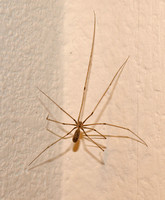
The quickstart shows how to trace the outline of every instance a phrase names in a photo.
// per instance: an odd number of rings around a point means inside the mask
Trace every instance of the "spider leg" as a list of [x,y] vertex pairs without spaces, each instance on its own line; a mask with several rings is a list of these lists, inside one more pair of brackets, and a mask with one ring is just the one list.
[[63,139],[73,131],[76,127],[75,127],[65,135],[54,142],[49,145],[42,151],[30,162],[28,166],[29,166],[42,154],[48,149],[52,146],[56,144],[58,142]]
[[93,128],[83,126],[85,127],[82,128],[92,130],[96,132],[100,135],[105,139],[106,139],[105,135],[101,134],[100,132]]
[[100,158],[97,158],[94,154],[90,152],[86,146],[84,139],[82,139],[83,146],[85,151],[94,159],[99,162],[99,163],[104,165],[104,161],[99,159]]
[[[103,135],[106,137],[112,137],[116,138],[114,137],[119,138],[123,138],[130,139],[134,141],[138,142],[144,145],[144,143],[142,141],[132,137],[126,136],[116,135],[118,136],[114,135]],[[105,139],[99,136],[100,135],[95,135],[91,134],[90,136],[88,133],[88,137],[89,136],[93,139]]]
[[141,143],[148,147],[148,146],[145,141],[134,132],[128,128],[126,127],[121,126],[108,123],[95,123],[93,124],[86,124],[85,126],[100,125],[105,125],[118,128],[121,129],[126,130],[131,133],[141,141]]
[[83,114],[83,109],[85,104],[87,91],[89,79],[89,77],[92,65],[92,61],[94,48],[95,37],[96,21],[96,16],[94,11],[94,24],[93,37],[91,50],[90,55],[88,66],[86,77],[84,86],[82,99],[79,113],[78,117],[78,121],[80,121]]
[[[107,148],[103,145],[98,143],[96,143],[104,149],[105,149]],[[88,139],[85,135],[84,138],[84,139],[90,142],[91,142],[93,141],[89,140],[89,137]],[[98,146],[94,145],[86,145],[92,147],[97,147],[98,149]],[[102,139],[103,139],[103,138],[102,137]]]
[[69,125],[76,126],[76,124],[68,123],[59,122],[59,121],[52,119],[49,118],[49,113],[48,116],[47,115],[46,120],[53,122],[58,123],[62,125]]
[[96,143],[93,139],[89,137],[83,128],[82,129],[82,130],[87,138],[89,138],[89,140],[90,140],[96,145],[103,151],[104,151],[104,149]]
[[[42,105],[49,114],[48,115],[46,119],[48,118],[48,116],[52,116],[50,117],[54,118],[52,113],[50,111],[45,105],[41,99],[39,97],[38,99]],[[66,130],[60,126],[58,126],[61,130],[65,132]],[[48,124],[47,122],[46,128],[47,130]],[[57,123],[60,124],[62,122]],[[56,121],[58,122],[57,119]],[[48,120],[48,122],[49,122],[49,121]],[[55,133],[54,132],[54,134],[55,134]]]
[[40,89],[38,88],[39,91],[43,94],[51,101],[61,110],[67,115],[74,121],[75,121],[76,124],[78,122],[67,112],[61,107],[51,98],[44,92]]
[[[49,121],[48,119],[46,126],[46,130],[56,136],[60,138],[63,137],[59,135],[53,131],[49,128]],[[67,131],[61,127],[60,128],[61,130],[65,132]],[[73,137],[71,136],[69,136],[67,137],[63,138],[66,139]],[[47,119],[47,118],[46,117],[46,119]]]
[[[63,137],[57,134],[53,131],[51,130],[47,127],[46,130],[56,136],[60,138],[61,138]],[[64,138],[62,139],[68,139],[72,137],[73,136],[69,136]]]
[[96,105],[93,110],[87,117],[83,122],[84,123],[93,115],[96,109],[100,103],[107,92],[114,81],[118,74],[120,74],[124,68],[129,58],[129,56],[125,61],[120,67],[116,73],[112,80],[103,94]]

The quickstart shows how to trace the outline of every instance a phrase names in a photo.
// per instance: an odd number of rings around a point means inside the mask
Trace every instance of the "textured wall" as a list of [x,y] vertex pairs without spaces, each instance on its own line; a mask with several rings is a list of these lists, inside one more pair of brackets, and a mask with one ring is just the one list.
[[[130,199],[161,200],[165,199],[164,189],[165,185],[165,136],[164,132],[165,110],[164,102],[165,98],[165,59],[164,55],[165,49],[165,1],[120,1],[106,0],[100,1],[96,0],[90,1],[74,0],[62,1],[44,1],[1,1],[1,70],[0,77],[1,107],[0,111],[1,123],[0,158],[0,198],[5,200],[22,199],[55,199],[59,200],[104,199],[123,200]],[[107,122],[130,128],[147,142],[148,148],[132,140],[115,138],[110,138],[105,141],[97,141],[108,148],[103,154],[98,148],[88,147],[89,151],[94,155],[96,159],[84,150],[82,142],[77,152],[67,148],[72,146],[71,139],[64,140],[48,150],[29,167],[28,166],[35,156],[47,146],[58,138],[46,130],[46,118],[48,111],[59,121],[72,122],[69,118],[58,109],[43,95],[38,91],[37,86],[50,96],[76,119],[78,114],[91,46],[93,30],[93,9],[96,13],[97,20],[95,48],[84,117],[89,114],[113,77],[118,68],[130,54],[130,58],[114,90],[110,100],[106,103],[111,93],[108,94],[89,121]],[[113,128],[100,127],[99,131],[104,134],[125,135],[131,135],[126,131]],[[50,123],[50,128],[59,135],[65,134],[60,126]],[[68,132],[71,127],[65,127]],[[103,165],[98,161],[105,161]]]

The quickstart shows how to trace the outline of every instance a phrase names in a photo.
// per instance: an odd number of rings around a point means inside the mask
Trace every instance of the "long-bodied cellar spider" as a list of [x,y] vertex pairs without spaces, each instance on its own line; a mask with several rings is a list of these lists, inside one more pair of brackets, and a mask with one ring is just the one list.
[[[51,98],[44,92],[43,91],[39,89],[40,92],[44,95],[52,102],[64,113],[71,119],[73,120],[73,123],[67,123],[58,121],[54,119],[51,119],[49,113],[46,119],[47,120],[61,125],[68,126],[73,126],[73,128],[63,136],[58,135],[59,139],[58,139],[49,145],[36,156],[29,164],[29,166],[42,154],[48,149],[63,139],[65,139],[74,132],[73,136],[70,137],[72,137],[72,141],[75,143],[79,142],[80,138],[82,137],[87,140],[91,142],[97,147],[103,151],[106,147],[96,142],[94,139],[105,139],[108,137],[115,137],[126,138],[134,140],[143,144],[147,146],[146,142],[130,129],[125,127],[109,123],[101,123],[103,122],[95,123],[89,123],[91,124],[86,123],[90,117],[94,114],[97,108],[113,83],[119,76],[123,70],[129,58],[129,56],[117,71],[113,78],[106,89],[97,103],[90,114],[83,120],[82,119],[82,115],[86,98],[88,82],[89,80],[89,74],[91,69],[94,46],[95,41],[96,21],[96,16],[94,12],[94,26],[92,44],[91,48],[90,55],[87,72],[84,86],[83,91],[82,99],[78,117],[77,121],[75,118],[74,118],[60,106]],[[131,134],[137,138],[134,138],[130,136],[109,135],[106,135],[102,134],[101,132],[94,128],[92,127],[95,126],[97,127],[102,126],[100,125],[114,127],[128,131]],[[92,131],[96,133],[94,134],[96,135],[88,134],[88,131]],[[51,132],[48,128],[47,131]]]

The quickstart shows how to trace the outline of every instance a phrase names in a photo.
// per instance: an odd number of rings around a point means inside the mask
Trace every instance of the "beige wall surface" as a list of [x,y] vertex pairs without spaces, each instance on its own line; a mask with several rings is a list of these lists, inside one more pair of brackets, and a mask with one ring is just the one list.
[[[0,90],[1,103],[0,112],[0,192],[0,200],[11,200],[51,199],[60,200],[82,200],[86,199],[95,200],[165,200],[165,192],[165,104],[165,1],[161,0],[141,1],[87,0],[49,1],[16,1],[6,0],[0,2],[1,14],[1,39]],[[118,138],[97,139],[98,143],[107,147],[103,153],[99,148],[93,146],[91,142],[80,140],[79,148],[75,153],[72,138],[61,141],[50,148],[29,166],[28,165],[45,147],[57,140],[57,136],[46,130],[48,128],[58,135],[62,136],[72,128],[68,126],[61,126],[55,123],[47,122],[46,118],[48,114],[54,119],[64,122],[74,123],[73,121],[38,90],[37,86],[53,99],[72,116],[77,119],[81,101],[92,41],[93,27],[93,11],[95,11],[97,20],[96,27],[96,38],[88,91],[84,113],[84,118],[91,112],[121,64],[130,56],[129,60],[114,89],[110,89],[94,114],[89,120],[90,123],[105,122],[127,127],[134,131],[147,143],[148,147],[130,139]],[[130,132],[116,128],[104,126],[96,127],[102,134],[132,136]]]

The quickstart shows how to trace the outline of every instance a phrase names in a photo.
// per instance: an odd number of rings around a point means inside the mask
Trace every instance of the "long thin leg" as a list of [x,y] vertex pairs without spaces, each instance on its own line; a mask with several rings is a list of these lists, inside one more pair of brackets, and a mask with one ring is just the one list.
[[[56,136],[60,138],[61,138],[63,137],[57,134],[53,132],[55,131],[50,130],[47,126],[46,130]],[[73,136],[69,136],[64,138],[62,139],[68,139],[72,137]]]
[[60,122],[56,120],[52,119],[49,118],[49,113],[46,119],[47,120],[53,122],[58,123],[62,125],[67,125],[76,126],[76,124],[68,123]]
[[84,126],[100,125],[105,125],[118,128],[126,130],[133,134],[135,136],[142,141],[142,143],[148,147],[148,146],[145,141],[141,138],[134,132],[128,128],[117,125],[106,123],[95,123],[93,124],[85,124]]
[[48,146],[42,151],[30,162],[28,166],[29,166],[42,154],[48,149],[52,146],[58,142],[63,139],[73,131],[76,127],[75,127],[65,135],[51,144]]
[[81,119],[84,106],[85,105],[86,95],[88,84],[88,83],[90,72],[92,65],[92,60],[94,47],[95,37],[96,21],[96,16],[94,11],[94,24],[93,37],[91,50],[90,55],[89,61],[88,68],[86,76],[85,84],[84,87],[82,100],[80,109],[78,117],[78,121],[82,120]]
[[[54,118],[52,113],[50,111],[45,105],[41,99],[39,97],[38,99],[47,112],[49,113],[47,117],[50,116],[52,117],[50,118]],[[65,129],[60,126],[57,126],[63,131],[65,131]],[[46,129],[48,127],[48,123],[47,122]],[[49,121],[48,120],[48,122],[49,122]],[[60,123],[59,122],[59,124],[60,124]]]
[[[105,149],[107,148],[103,145],[99,143],[97,143],[98,145],[104,149]],[[89,140],[89,138],[84,137],[84,139],[90,142],[91,142],[93,141]],[[87,146],[93,147],[97,147],[98,149],[98,146],[94,145],[89,145]],[[103,138],[102,137],[102,139],[103,139]]]
[[126,64],[129,58],[129,56],[125,61],[120,67],[116,73],[112,80],[105,91],[96,105],[91,113],[92,114],[87,115],[89,116],[82,122],[84,123],[93,115],[96,109],[105,95],[114,81],[116,77],[119,73],[121,70],[122,72],[122,70]]
[[92,153],[90,152],[86,146],[84,139],[82,141],[84,149],[89,155],[97,161],[102,164],[104,164],[104,161],[103,161],[98,158]]
[[[123,136],[117,135],[118,136],[114,135],[103,135],[106,137],[110,137],[123,138],[130,139],[140,143],[144,145],[144,143],[142,141],[132,137],[127,136]],[[90,135],[88,133],[88,136],[90,136],[92,139],[105,139],[99,136],[100,135],[96,135],[90,134]],[[93,138],[93,137],[94,137],[95,138]]]
[[96,145],[103,151],[105,150],[101,147],[93,140],[87,135],[84,129],[82,129],[82,130],[87,138],[89,138],[89,140],[90,140]]
[[[106,137],[98,131],[96,129],[87,127],[82,127],[85,129],[87,129],[92,130],[96,132],[100,135],[105,139],[106,139]],[[88,133],[88,135],[89,135],[89,134]]]
[[41,93],[43,94],[51,101],[60,109],[67,115],[72,119],[75,121],[76,124],[78,122],[67,112],[61,107],[52,99],[45,93],[40,89],[38,88]]
[[55,133],[51,130],[49,129],[48,124],[49,126],[48,121],[46,125],[46,130],[56,136],[60,138],[63,137]]

